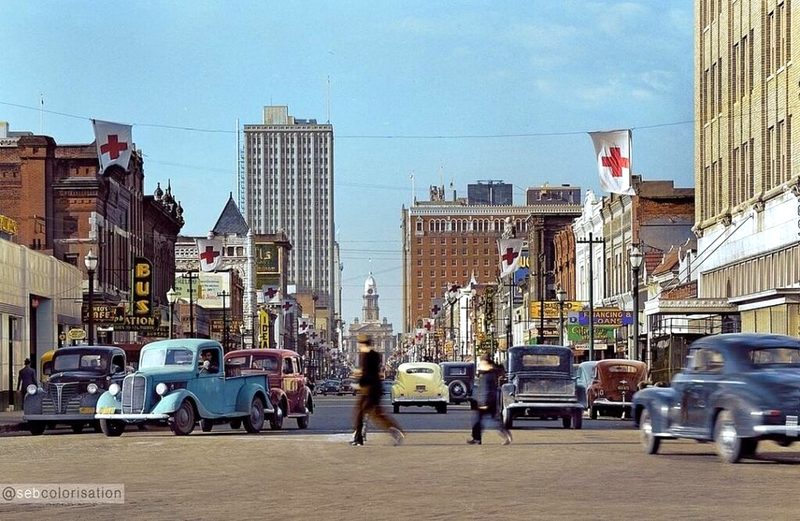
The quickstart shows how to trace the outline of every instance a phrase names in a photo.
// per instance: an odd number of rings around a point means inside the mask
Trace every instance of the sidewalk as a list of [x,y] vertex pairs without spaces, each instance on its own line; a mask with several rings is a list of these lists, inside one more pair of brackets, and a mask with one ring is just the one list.
[[6,411],[0,411],[0,433],[13,432],[24,430],[23,413],[21,410],[8,412]]

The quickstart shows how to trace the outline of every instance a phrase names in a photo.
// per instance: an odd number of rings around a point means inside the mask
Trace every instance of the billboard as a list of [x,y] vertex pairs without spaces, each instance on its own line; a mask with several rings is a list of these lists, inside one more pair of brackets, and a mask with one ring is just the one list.
[[271,273],[275,274],[279,273],[279,253],[278,246],[273,243],[255,243],[254,247],[255,269],[256,273],[260,274]]
[[[194,272],[192,283],[192,299],[194,303],[207,309],[223,309],[223,300],[222,293],[226,292],[225,305],[226,309],[231,307],[230,296],[230,272]],[[176,273],[174,288],[179,298],[188,302],[189,300],[189,281],[188,274],[180,273]]]

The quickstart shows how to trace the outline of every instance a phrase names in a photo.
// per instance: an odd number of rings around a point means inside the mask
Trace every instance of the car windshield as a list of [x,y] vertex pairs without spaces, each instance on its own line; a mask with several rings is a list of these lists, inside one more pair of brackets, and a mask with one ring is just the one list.
[[759,367],[767,366],[771,367],[790,366],[795,366],[800,365],[800,349],[795,347],[771,347],[767,348],[753,349],[750,353],[750,359],[753,365]]
[[523,367],[559,367],[561,359],[558,355],[550,354],[526,354],[521,357]]
[[434,372],[433,369],[429,368],[410,368],[406,369],[406,374],[431,374]]
[[172,365],[183,366],[192,365],[193,361],[193,352],[187,348],[177,348],[155,349],[146,350],[142,352],[139,368],[143,369],[151,367],[172,366]]
[[107,361],[102,354],[93,354],[87,353],[85,354],[76,353],[72,354],[60,354],[55,356],[53,363],[53,372],[78,371],[94,371],[105,372],[107,369]]

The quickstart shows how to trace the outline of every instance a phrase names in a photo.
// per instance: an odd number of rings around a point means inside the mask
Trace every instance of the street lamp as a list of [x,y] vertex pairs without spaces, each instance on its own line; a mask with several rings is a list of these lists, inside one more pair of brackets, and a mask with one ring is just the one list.
[[559,305],[559,345],[564,345],[564,304],[566,297],[567,292],[563,288],[559,288],[556,292],[556,297],[558,301]]
[[454,358],[455,361],[455,345],[454,322],[454,305],[459,302],[459,296],[460,286],[456,284],[452,284],[446,294],[446,301],[450,308],[450,314],[449,335],[452,346]]
[[[639,272],[643,259],[643,254],[635,244],[631,250],[629,256],[633,279],[633,287],[632,291],[633,303],[633,353],[629,353],[629,358],[634,359],[638,359],[639,315]],[[648,363],[652,371],[652,363],[651,354],[648,349]]]
[[172,287],[166,292],[166,297],[169,304],[169,333],[168,338],[171,339],[174,337],[173,328],[174,306],[177,300],[178,294]]
[[93,315],[94,293],[94,274],[98,263],[98,259],[90,250],[84,260],[88,275],[88,345],[94,345],[94,320]]
[[242,322],[239,327],[240,336],[241,344],[241,348],[244,349],[245,347],[245,338],[246,328],[244,324]]

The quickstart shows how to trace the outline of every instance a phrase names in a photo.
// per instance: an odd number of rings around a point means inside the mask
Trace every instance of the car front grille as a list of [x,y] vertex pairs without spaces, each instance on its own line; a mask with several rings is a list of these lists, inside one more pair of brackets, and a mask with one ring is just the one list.
[[525,379],[520,381],[518,394],[527,395],[567,395],[574,396],[575,392],[575,384],[573,380],[559,379],[540,379]]
[[141,375],[127,375],[123,381],[121,401],[123,413],[130,413],[139,414],[144,412],[144,408],[146,395],[146,378]]
[[42,401],[42,414],[63,414],[69,412],[78,412],[80,402],[79,385],[76,381],[67,383],[47,383],[45,389],[45,396]]

